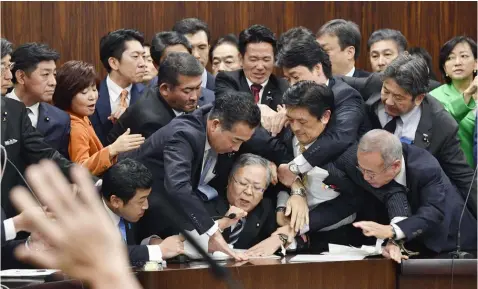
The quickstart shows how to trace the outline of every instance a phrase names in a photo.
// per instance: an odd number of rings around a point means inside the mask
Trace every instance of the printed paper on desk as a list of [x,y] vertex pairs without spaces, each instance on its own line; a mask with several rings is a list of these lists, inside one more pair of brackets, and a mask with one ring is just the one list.
[[47,276],[59,271],[61,270],[49,269],[10,269],[8,270],[4,270],[0,271],[0,277],[34,277]]
[[288,261],[291,262],[327,262],[348,261],[360,260],[364,259],[364,256],[357,255],[353,254],[342,254],[340,255],[329,254],[325,255],[297,255],[293,257]]
[[352,246],[348,246],[333,244],[329,244],[329,252],[323,253],[324,254],[334,255],[351,254],[366,257],[366,256],[379,255],[381,254],[381,252],[377,252],[375,247],[371,246],[362,246],[361,248],[357,248]]
[[[209,236],[207,234],[199,235],[196,230],[192,230],[194,231],[188,231],[188,232],[191,236],[193,238],[197,241],[201,248],[203,248],[207,253],[208,251]],[[184,240],[184,254],[186,255],[191,259],[202,259],[201,255],[193,246],[187,239],[185,242]]]

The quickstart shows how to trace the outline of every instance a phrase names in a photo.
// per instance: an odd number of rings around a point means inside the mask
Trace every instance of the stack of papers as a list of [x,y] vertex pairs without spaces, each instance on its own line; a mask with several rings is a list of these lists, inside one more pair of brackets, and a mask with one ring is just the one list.
[[8,270],[4,270],[0,271],[0,277],[38,277],[47,276],[59,271],[60,270],[48,269],[10,269]]
[[333,244],[329,244],[329,252],[322,253],[321,255],[297,255],[290,259],[289,262],[325,262],[344,261],[348,261],[361,260],[368,256],[376,255],[380,255],[382,252],[378,252],[376,248],[372,246],[363,246],[359,248],[348,246]]

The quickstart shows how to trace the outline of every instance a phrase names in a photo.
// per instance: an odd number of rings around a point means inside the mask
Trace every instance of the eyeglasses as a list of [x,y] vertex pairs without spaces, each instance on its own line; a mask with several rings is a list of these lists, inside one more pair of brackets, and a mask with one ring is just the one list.
[[392,166],[393,162],[391,164],[387,166],[379,172],[372,172],[372,171],[361,168],[359,165],[356,165],[356,168],[364,175],[368,175],[371,180],[373,180],[376,176],[381,174],[386,171],[386,170]]
[[259,194],[264,193],[265,189],[266,188],[259,187],[249,183],[244,182],[240,182],[236,180],[234,176],[232,178],[233,180],[238,186],[241,190],[245,191],[250,186],[253,192],[254,193]]
[[7,69],[11,71],[13,68],[15,63],[11,62],[11,63],[7,65],[1,64],[0,68],[1,70],[2,76],[6,71]]

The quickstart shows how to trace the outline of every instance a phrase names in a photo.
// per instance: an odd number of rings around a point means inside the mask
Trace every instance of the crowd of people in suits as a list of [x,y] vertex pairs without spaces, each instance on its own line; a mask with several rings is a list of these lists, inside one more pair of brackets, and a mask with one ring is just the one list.
[[[232,34],[221,37],[211,45],[209,26],[195,17],[177,21],[172,30],[156,33],[150,43],[145,43],[143,34],[133,29],[118,29],[100,39],[100,59],[108,74],[101,82],[93,65],[80,60],[69,60],[56,69],[60,54],[45,44],[27,43],[14,48],[8,40],[1,38],[2,242],[2,269],[23,266],[12,254],[13,248],[27,244],[23,256],[39,251],[54,240],[42,238],[28,220],[52,217],[65,212],[54,207],[43,209],[19,205],[25,210],[18,215],[8,195],[13,186],[27,185],[22,176],[29,166],[46,159],[54,161],[73,186],[69,198],[81,200],[84,189],[94,196],[87,184],[77,184],[78,177],[69,178],[69,171],[78,163],[92,175],[81,180],[95,183],[99,202],[91,202],[91,208],[100,206],[116,228],[117,238],[127,245],[130,262],[162,261],[184,253],[184,239],[175,223],[179,221],[183,229],[207,240],[207,250],[224,252],[237,261],[286,252],[317,253],[327,251],[330,243],[359,246],[381,244],[383,256],[399,262],[416,252],[425,255],[456,250],[476,250],[477,236],[476,139],[476,101],[478,97],[477,46],[474,40],[465,36],[453,37],[442,46],[438,64],[445,83],[440,84],[433,73],[433,61],[424,48],[409,48],[401,31],[382,29],[373,32],[367,42],[372,73],[354,67],[360,51],[362,37],[358,26],[351,21],[336,19],[325,23],[316,34],[304,27],[294,27],[276,38],[274,32],[262,25],[253,25],[241,31],[238,37]],[[29,177],[42,192],[41,182],[32,172]],[[41,201],[48,204],[54,196],[42,193]],[[52,168],[43,176],[50,179],[59,169]],[[273,74],[274,66],[282,71],[283,77]],[[33,168],[41,176],[40,167],[48,168],[52,163]],[[30,236],[16,235],[21,231],[32,232]]]

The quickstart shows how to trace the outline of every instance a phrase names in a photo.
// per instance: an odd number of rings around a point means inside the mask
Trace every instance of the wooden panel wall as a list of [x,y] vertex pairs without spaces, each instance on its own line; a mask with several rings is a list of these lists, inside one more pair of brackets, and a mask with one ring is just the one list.
[[197,17],[209,23],[212,39],[231,32],[238,34],[243,29],[253,24],[263,24],[271,28],[278,35],[290,28],[301,25],[316,31],[326,21],[336,18],[350,19],[360,25],[362,34],[362,53],[356,66],[370,70],[367,54],[366,41],[374,30],[382,28],[398,29],[407,37],[410,46],[421,46],[427,49],[434,59],[434,69],[438,76],[438,53],[442,44],[455,35],[466,34],[476,39],[477,31],[477,2],[7,2],[1,1],[1,34],[15,44],[34,41],[46,42],[62,54],[61,63],[75,58],[94,63],[101,74],[106,75],[99,59],[99,38],[108,32],[120,28],[135,28],[143,32],[149,42],[155,32],[171,29],[175,21],[187,17]]

